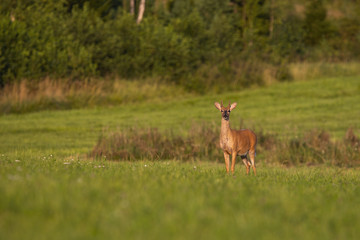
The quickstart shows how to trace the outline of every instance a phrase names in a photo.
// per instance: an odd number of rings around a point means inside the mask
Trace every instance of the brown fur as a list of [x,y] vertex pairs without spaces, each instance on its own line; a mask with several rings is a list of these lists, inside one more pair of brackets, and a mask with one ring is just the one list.
[[[237,103],[230,104],[225,108],[222,103],[215,102],[215,106],[222,114],[221,126],[220,139],[220,146],[224,153],[226,168],[227,172],[229,172],[229,158],[232,154],[231,170],[234,174],[235,168],[236,156],[240,155],[246,167],[247,174],[249,174],[249,170],[251,165],[255,176],[256,175],[255,158],[256,147],[257,139],[255,133],[250,130],[246,129],[240,130],[234,130],[230,128],[229,119],[231,111],[236,107]],[[247,158],[248,154],[250,158],[250,162]]]

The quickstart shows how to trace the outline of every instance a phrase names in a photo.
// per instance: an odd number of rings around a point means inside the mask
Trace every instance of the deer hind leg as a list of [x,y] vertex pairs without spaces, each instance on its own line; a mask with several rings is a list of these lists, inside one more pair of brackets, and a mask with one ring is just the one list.
[[231,170],[233,174],[235,170],[235,166],[237,154],[233,152],[232,155],[232,159]]
[[247,155],[242,155],[241,158],[246,168],[246,173],[248,176],[249,173],[250,165],[247,158]]
[[255,176],[256,176],[256,172],[255,161],[255,151],[250,151],[249,154],[252,168]]
[[229,154],[225,152],[224,151],[224,156],[226,168],[227,173],[229,173]]

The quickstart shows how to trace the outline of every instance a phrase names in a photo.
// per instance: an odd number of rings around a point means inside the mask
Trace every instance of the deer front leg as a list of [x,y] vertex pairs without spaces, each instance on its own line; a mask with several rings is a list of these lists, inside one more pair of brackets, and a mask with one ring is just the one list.
[[229,154],[225,152],[224,151],[224,157],[226,166],[226,170],[228,174],[229,172]]
[[234,151],[232,154],[232,161],[231,170],[234,175],[235,168],[236,158],[237,155]]

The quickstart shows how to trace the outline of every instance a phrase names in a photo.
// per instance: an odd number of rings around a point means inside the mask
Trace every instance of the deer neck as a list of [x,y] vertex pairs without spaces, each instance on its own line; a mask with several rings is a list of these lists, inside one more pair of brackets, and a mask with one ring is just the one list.
[[220,133],[222,138],[228,138],[230,134],[230,129],[231,131],[229,121],[226,120],[222,118],[221,123],[221,133]]

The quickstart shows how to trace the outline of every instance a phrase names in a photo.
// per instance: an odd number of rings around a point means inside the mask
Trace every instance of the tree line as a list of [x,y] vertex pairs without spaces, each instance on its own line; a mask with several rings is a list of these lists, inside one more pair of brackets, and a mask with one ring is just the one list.
[[34,81],[46,77],[79,80],[108,76],[115,76],[127,79],[142,78],[156,78],[182,85],[191,90],[201,91],[205,86],[216,85],[216,81],[229,82],[236,80],[236,86],[241,87],[262,82],[260,71],[264,63],[271,64],[276,70],[276,78],[283,80],[292,79],[286,65],[292,62],[303,61],[341,61],[358,60],[360,55],[360,0],[310,0],[306,1],[290,0],[109,0],[105,1],[67,0],[52,1],[34,0],[2,0],[0,7],[0,86],[24,79]]

